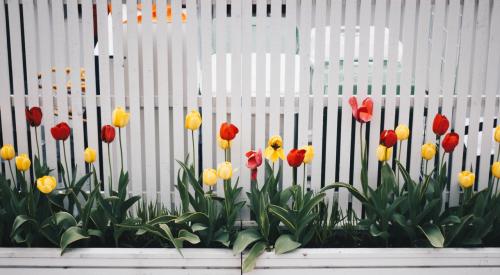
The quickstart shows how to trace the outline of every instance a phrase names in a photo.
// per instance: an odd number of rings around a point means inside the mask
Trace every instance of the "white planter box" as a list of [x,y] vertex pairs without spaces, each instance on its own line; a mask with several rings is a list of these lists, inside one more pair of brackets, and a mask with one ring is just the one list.
[[426,275],[430,274],[449,275],[464,275],[468,274],[483,275],[500,275],[500,248],[457,249],[397,248],[352,248],[348,249],[300,249],[291,253],[276,256],[273,252],[267,252],[258,259],[255,270],[247,274],[256,275],[276,275],[280,274],[293,275],[375,275],[381,274],[386,275]]
[[52,275],[85,274],[96,275],[100,274],[113,275],[145,274],[152,275],[160,274],[177,275],[203,275],[208,274],[219,275],[241,275],[241,255],[234,256],[231,250],[225,249],[182,249],[183,257],[174,249],[150,248],[146,249],[122,248],[81,248],[69,250],[61,256],[60,249],[54,248],[0,248],[0,274],[4,275],[15,274],[43,275],[48,274]]

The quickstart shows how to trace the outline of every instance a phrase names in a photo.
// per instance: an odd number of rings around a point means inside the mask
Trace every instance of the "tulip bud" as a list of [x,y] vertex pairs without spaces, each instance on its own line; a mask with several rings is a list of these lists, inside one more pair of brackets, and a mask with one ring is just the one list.
[[110,143],[114,140],[115,136],[115,130],[113,126],[109,125],[104,125],[101,130],[101,137],[102,141],[106,143]]
[[426,160],[430,160],[435,156],[436,152],[437,149],[435,144],[431,143],[425,143],[427,144],[423,144],[421,148],[421,154],[422,158]]
[[436,114],[436,115],[433,121],[433,131],[436,135],[440,136],[444,134],[445,134],[449,127],[449,121],[446,116],[440,114]]
[[500,162],[498,161],[497,161],[493,163],[491,167],[492,175],[497,178],[500,178]]
[[84,152],[84,158],[85,162],[90,164],[94,162],[95,162],[96,158],[96,151],[93,149],[89,147],[87,147]]
[[200,126],[202,122],[202,120],[201,116],[199,112],[195,110],[193,110],[186,116],[185,121],[185,128],[193,131],[198,129]]
[[224,122],[226,123],[222,123],[220,129],[220,137],[224,140],[230,141],[234,139],[239,130],[236,126],[230,123]]
[[212,186],[216,184],[217,182],[217,171],[214,169],[204,169],[202,177],[203,179],[203,183],[208,186]]
[[306,150],[305,155],[303,162],[303,163],[307,164],[311,163],[314,157],[314,147],[311,145],[306,145],[308,146],[304,146],[302,149]]
[[380,144],[381,144],[387,147],[393,147],[396,143],[398,139],[396,134],[394,130],[384,130],[381,132],[380,139]]
[[37,180],[37,187],[39,191],[45,194],[49,194],[50,193],[56,188],[57,184],[56,180],[54,177],[50,176],[44,176],[38,179]]
[[268,147],[265,149],[264,154],[265,157],[273,162],[277,161],[279,159],[277,158],[284,159],[284,152],[282,147],[283,143],[281,136],[277,135],[275,135],[270,138],[268,142]]
[[51,133],[53,137],[55,140],[64,141],[70,136],[71,130],[71,129],[67,123],[63,122],[60,123],[51,128]]
[[496,127],[495,130],[494,134],[494,138],[496,142],[500,143],[500,125]]
[[287,158],[287,160],[288,164],[292,167],[298,167],[302,164],[305,157],[306,150],[302,149],[293,149],[288,153]]
[[217,138],[217,139],[219,147],[223,149],[223,150],[227,149],[231,147],[231,141],[222,139],[219,135]]
[[459,135],[453,132],[446,134],[442,142],[442,146],[445,152],[449,153],[453,151],[458,144],[459,140]]
[[112,114],[112,123],[115,127],[122,128],[126,126],[127,125],[129,121],[130,113],[127,113],[124,108],[120,107],[116,107],[118,108],[115,108]]
[[37,107],[31,107],[30,109],[26,109],[25,111],[26,119],[30,125],[30,126],[35,127],[39,126],[41,123],[43,114],[42,116],[42,113],[41,108]]
[[220,163],[217,168],[217,176],[222,179],[224,180],[228,180],[231,179],[233,171],[232,166],[233,165],[229,162],[222,162],[224,163]]
[[17,169],[22,172],[26,171],[30,168],[31,162],[27,154],[21,154],[15,159],[16,167]]
[[474,184],[475,178],[475,174],[469,171],[463,171],[458,174],[458,182],[460,186],[464,189],[466,189],[472,187]]
[[410,131],[407,125],[403,124],[399,124],[395,130],[396,136],[397,134],[397,139],[401,141],[402,140],[407,140],[409,137]]
[[392,147],[389,147],[389,148],[381,144],[380,144],[377,149],[377,152],[376,150],[378,160],[382,162],[387,161],[391,158],[392,152],[393,151]]
[[2,159],[7,160],[12,160],[15,156],[15,151],[14,147],[10,144],[5,144],[0,150],[0,155]]

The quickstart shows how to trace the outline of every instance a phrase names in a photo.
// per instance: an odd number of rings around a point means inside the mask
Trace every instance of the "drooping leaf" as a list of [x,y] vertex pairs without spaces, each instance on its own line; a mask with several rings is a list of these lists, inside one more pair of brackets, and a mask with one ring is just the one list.
[[266,248],[266,243],[262,241],[258,241],[260,242],[255,243],[244,260],[242,266],[242,271],[245,272],[249,272],[253,270],[256,264],[256,261],[259,256],[264,253],[264,252]]
[[257,230],[250,228],[239,232],[235,241],[233,245],[233,254],[237,254],[242,252],[247,247],[251,244],[263,238],[261,234]]
[[287,234],[283,235],[282,235],[276,240],[275,247],[275,253],[277,254],[281,254],[289,252],[294,250],[301,246],[301,243],[297,242],[293,240],[291,235]]
[[440,229],[437,225],[433,224],[427,224],[423,226],[417,226],[420,230],[426,237],[430,244],[434,247],[440,248],[444,246],[444,237]]
[[76,226],[74,226],[69,228],[62,234],[60,242],[61,254],[62,255],[68,246],[73,243],[83,239],[87,239],[89,238],[81,228]]

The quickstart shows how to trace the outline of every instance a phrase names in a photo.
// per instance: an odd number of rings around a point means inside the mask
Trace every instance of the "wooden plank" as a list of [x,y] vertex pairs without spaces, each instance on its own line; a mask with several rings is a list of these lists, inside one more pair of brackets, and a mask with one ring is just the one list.
[[[99,56],[98,60],[99,72],[99,91],[98,91],[100,102],[100,108],[101,126],[111,124],[112,110],[111,93],[110,72],[109,57],[108,20],[107,1],[100,1],[96,3],[97,13],[97,22],[98,44],[98,48]],[[103,143],[103,149],[102,160],[104,164],[103,169],[104,180],[106,183],[111,176],[113,180],[113,187],[117,187],[117,180],[119,175],[113,172],[113,175],[110,174],[107,164],[109,163],[108,156],[114,156],[113,151],[113,147]],[[104,189],[106,193],[109,187],[109,184],[104,184]],[[117,163],[117,159],[111,159],[111,163]],[[111,152],[107,152],[109,147]]]
[[[491,155],[496,154],[498,149],[492,145],[494,145],[493,138],[494,132],[493,123],[494,125],[495,112],[498,112],[495,105],[497,101],[496,97],[500,92],[498,78],[500,71],[500,51],[497,50],[500,48],[500,3],[496,0],[493,5],[491,15],[488,57],[488,61],[486,75],[486,81],[484,93],[485,97],[485,101],[483,115],[483,121],[481,147],[481,153],[478,183],[478,190],[482,190],[488,187],[491,163]],[[494,156],[498,159],[498,156]]]
[[[256,146],[252,148],[252,136],[251,97],[252,92],[251,87],[252,84],[250,75],[252,71],[251,58],[251,44],[253,40],[252,29],[252,0],[242,0],[241,9],[242,18],[241,23],[241,37],[242,41],[241,48],[241,72],[242,76],[241,83],[241,125],[240,132],[242,153],[241,156],[240,184],[243,188],[242,193],[245,194],[250,191],[250,170],[242,164],[246,164],[247,159],[244,153],[250,150],[258,150],[263,147]],[[242,220],[250,220],[250,215],[248,207],[244,207],[240,215]]]
[[[157,69],[158,105],[158,139],[162,142],[159,142],[159,166],[160,172],[159,176],[160,186],[160,198],[162,203],[167,206],[172,207],[171,200],[171,190],[175,190],[171,183],[174,179],[170,169],[172,156],[170,150],[170,122],[169,99],[169,73],[168,40],[167,35],[156,35],[157,47]],[[167,0],[159,0],[157,3],[157,16],[161,19],[157,21],[157,34],[167,34],[167,21],[161,18],[166,18]],[[193,1],[188,1],[188,10],[191,6]]]
[[[58,122],[66,122],[71,125],[73,124],[68,119],[68,99],[66,85],[66,74],[65,69],[67,64],[66,40],[66,30],[64,22],[63,0],[53,0],[51,3],[51,12],[50,17],[52,21],[52,31],[54,35],[52,37],[53,41],[52,46],[52,51],[55,53],[53,57],[54,65],[51,69],[55,70],[52,74],[54,78],[54,84],[56,88],[57,107],[56,111],[57,115],[56,120]],[[68,152],[68,161],[71,161],[72,152]]]
[[[339,59],[340,49],[340,37],[342,10],[342,0],[332,0],[330,8],[330,50],[330,67],[328,77],[328,101],[327,124],[326,147],[325,154],[325,184],[329,184],[336,181],[336,177],[335,173],[336,169],[336,158],[339,148],[337,148],[337,140],[341,136],[337,136],[338,130],[338,118],[339,102],[338,97],[339,93],[340,71]],[[334,196],[333,191],[329,191],[328,198]],[[330,206],[328,210],[331,211],[333,206],[333,202],[330,202]]]
[[131,179],[132,191],[135,195],[142,194],[143,171],[142,152],[141,145],[142,141],[140,93],[139,70],[139,56],[137,16],[137,5],[135,0],[127,0],[127,40],[128,78],[129,106],[131,115],[130,122],[130,143],[136,146],[131,146],[130,155]]
[[80,30],[78,8],[78,3],[74,1],[67,3],[67,9],[68,49],[69,64],[71,69],[69,77],[71,82],[71,107],[72,119],[73,137],[74,155],[75,165],[80,168],[77,171],[77,179],[86,173],[83,153],[85,149],[84,142],[83,114],[82,105],[82,94],[80,82],[80,63],[81,53]]
[[[57,175],[56,143],[50,134],[50,128],[54,126],[54,103],[51,79],[51,59],[49,54],[42,54],[39,56],[40,64],[40,71],[42,75],[41,81],[43,98],[42,100],[43,104],[42,109],[44,116],[42,123],[45,134],[45,141],[44,139],[45,146],[46,162],[49,167],[56,170],[53,171],[52,175]],[[50,37],[51,33],[48,0],[44,0],[42,1],[37,1],[38,33],[39,37]],[[50,53],[52,48],[51,43],[51,39],[39,39],[39,53]]]
[[[353,95],[354,68],[353,70],[354,62],[355,28],[355,25],[357,21],[357,3],[353,1],[347,1],[345,9],[345,36],[343,68],[344,74],[344,80],[342,88],[342,112],[340,149],[339,170],[339,181],[347,183],[351,183],[350,178],[350,159],[352,155],[350,146],[342,146],[342,143],[349,144],[351,139],[352,112],[348,102],[349,98]],[[347,190],[342,187],[339,191],[339,206],[343,213],[346,213],[350,196]],[[358,217],[361,214],[359,206],[355,210]],[[361,205],[357,202],[354,203],[358,206]],[[363,99],[358,99],[358,101]]]
[[[315,158],[311,164],[310,179],[310,187],[316,191],[320,189],[322,184],[321,179],[322,156],[323,128],[323,109],[324,85],[325,57],[325,35],[326,13],[326,1],[318,1],[315,6],[315,31],[315,46],[313,83],[313,87],[312,130],[312,144],[315,150]],[[299,144],[300,147],[307,144]]]
[[[24,42],[26,65],[26,82],[28,94],[28,107],[40,106],[39,96],[40,98],[40,90],[38,86],[38,71],[37,40],[35,8],[32,0],[24,1],[22,6],[23,12],[24,37],[25,43]],[[29,139],[31,139],[32,156],[31,157],[33,161],[37,154],[36,143],[37,138],[36,133],[38,136],[38,140],[41,140],[40,128],[35,132],[34,128],[30,128],[30,134]]]
[[[16,152],[18,154],[25,153],[29,153],[27,134],[27,128],[25,112],[25,90],[24,75],[21,31],[21,27],[19,6],[19,2],[17,1],[9,1],[8,5],[9,21],[10,47],[12,87],[14,98],[14,116],[16,123],[16,130],[15,128],[17,145]],[[8,96],[3,99],[9,102]],[[7,132],[9,128],[5,128]]]
[[[295,100],[296,90],[295,81],[297,40],[296,39],[297,13],[296,9],[297,1],[286,1],[286,14],[284,27],[285,37],[285,72],[284,93],[283,136],[284,148],[292,148],[294,145],[295,117]],[[287,165],[284,165],[283,170],[283,187],[284,189],[292,185],[293,177],[293,169]]]
[[270,49],[270,91],[269,126],[269,136],[281,134],[280,127],[280,100],[281,94],[280,83],[281,67],[280,69],[281,57],[281,46],[282,38],[280,29],[282,29],[281,21],[281,0],[271,0],[271,15],[270,21],[271,23],[269,39]]
[[[403,51],[401,69],[400,98],[399,96],[399,116],[398,123],[399,125],[404,124],[409,127],[410,123],[410,114],[412,81],[415,55],[414,50],[415,39],[417,35],[415,26],[415,22],[417,7],[417,1],[406,1],[404,8],[404,18],[402,36],[402,42],[404,46]],[[409,141],[403,141],[397,148],[397,159],[406,167],[408,157]],[[396,179],[401,189],[403,186],[403,179],[400,172],[396,174],[400,177]],[[421,156],[418,155],[413,157],[419,158]]]
[[420,158],[421,146],[424,142],[424,137],[425,121],[424,116],[425,98],[427,87],[427,76],[429,49],[429,31],[431,11],[431,0],[424,0],[420,2],[418,20],[418,24],[416,48],[415,69],[415,84],[413,111],[413,121],[411,139],[412,146],[411,144],[410,176],[414,179],[420,177],[422,159]]
[[386,77],[385,104],[384,129],[393,129],[395,125],[396,103],[398,81],[399,53],[399,49],[401,18],[401,0],[390,1],[390,5],[388,27],[389,31],[388,50],[387,72]]
[[[472,55],[473,35],[475,20],[474,21],[475,5],[475,1],[469,0],[464,2],[462,14],[460,40],[460,48],[455,92],[457,95],[454,111],[454,123],[453,127],[456,133],[465,138],[465,123],[467,111],[468,99],[470,83]],[[451,171],[449,206],[456,206],[459,202],[459,187],[456,183],[458,174],[462,168],[464,150],[464,146],[457,146],[452,157],[452,162],[454,164]]]
[[201,25],[200,23],[201,31],[201,58],[202,80],[202,87],[201,91],[202,97],[202,115],[203,119],[202,130],[203,166],[200,171],[204,169],[214,167],[213,148],[214,148],[213,143],[214,139],[212,134],[213,124],[212,114],[213,114],[212,98],[213,94],[212,87],[212,60],[211,56],[212,52],[212,8],[211,1],[202,1],[200,3]]
[[[256,42],[256,77],[255,122],[254,143],[256,148],[264,148],[267,146],[267,142],[265,133],[266,117],[266,74],[266,30],[267,8],[267,0],[257,0],[256,33],[255,44]],[[265,169],[259,169],[257,178],[258,182],[263,183],[264,181],[264,175]]]
[[388,45],[385,45],[385,32],[387,4],[387,0],[377,0],[375,7],[375,11],[374,20],[375,24],[374,29],[374,49],[372,81],[371,97],[374,103],[373,112],[373,117],[370,123],[370,132],[368,148],[368,173],[369,185],[373,188],[377,187],[378,166],[379,162],[376,156],[376,148],[378,145],[380,133],[382,117],[381,116],[382,104],[383,82],[384,63],[385,61],[384,52]]
[[485,81],[487,60],[488,46],[490,14],[490,8],[489,1],[485,0],[479,2],[476,13],[477,11],[475,26],[476,30],[475,31],[474,54],[472,58],[472,76],[470,89],[471,99],[469,115],[468,134],[466,146],[467,146],[467,153],[465,165],[467,169],[471,167],[475,168],[478,150],[478,139],[482,101],[481,97],[485,88]]
[[[242,103],[241,105],[242,95],[242,74],[241,76],[242,68],[241,69],[242,61],[241,55],[242,39],[242,19],[241,0],[232,0],[231,3],[230,36],[231,66],[229,71],[231,75],[231,87],[230,91],[231,95],[231,123],[235,124],[241,131],[241,117]],[[242,142],[241,132],[232,142],[231,149],[231,159],[232,165],[240,170],[246,170],[243,164],[245,163],[241,156],[250,148],[241,148]],[[247,183],[240,182],[239,186],[242,186]],[[246,198],[243,194],[242,199]],[[234,176],[232,181],[235,182]]]
[[[298,137],[297,144],[300,146],[308,144],[309,130],[309,123],[310,77],[310,70],[311,66],[310,62],[311,30],[312,1],[307,1],[301,2],[300,10],[299,37],[300,68],[299,100],[298,123]],[[304,177],[302,168],[297,170],[297,179],[301,179]]]

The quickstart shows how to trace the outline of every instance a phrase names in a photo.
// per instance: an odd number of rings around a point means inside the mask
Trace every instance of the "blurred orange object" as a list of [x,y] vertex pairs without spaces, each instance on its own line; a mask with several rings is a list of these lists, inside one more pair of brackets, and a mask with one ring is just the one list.
[[[139,24],[142,23],[142,3],[138,3],[137,6],[137,21]],[[173,21],[171,5],[167,5],[166,17],[167,21],[167,22],[171,23]],[[157,22],[157,12],[156,3],[152,3],[152,22],[155,23]],[[187,19],[187,14],[184,10],[181,13],[181,20],[184,24],[185,23]],[[108,3],[108,13],[112,13],[112,5]],[[123,23],[127,23],[127,20],[124,20]]]

